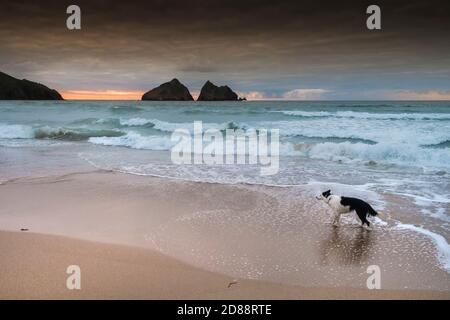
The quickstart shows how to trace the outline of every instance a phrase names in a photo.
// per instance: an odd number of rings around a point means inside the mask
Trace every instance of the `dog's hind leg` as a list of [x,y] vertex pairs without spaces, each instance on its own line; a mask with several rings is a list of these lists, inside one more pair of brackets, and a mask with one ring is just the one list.
[[340,215],[339,213],[335,213],[334,219],[333,221],[333,225],[335,226],[339,226],[340,220]]
[[362,215],[361,217],[360,215],[360,218],[362,222],[362,228],[365,228],[367,230],[372,230],[371,226],[370,228],[370,223],[367,219],[367,216],[366,215]]
[[370,222],[367,221],[365,222],[367,226],[364,226],[364,222],[362,226],[364,229],[371,231],[372,230],[373,230],[371,226],[370,227]]
[[366,213],[361,211],[362,210],[355,210],[362,224],[361,225],[362,228],[364,228],[364,226],[366,223],[368,227],[370,224],[368,220],[366,218]]

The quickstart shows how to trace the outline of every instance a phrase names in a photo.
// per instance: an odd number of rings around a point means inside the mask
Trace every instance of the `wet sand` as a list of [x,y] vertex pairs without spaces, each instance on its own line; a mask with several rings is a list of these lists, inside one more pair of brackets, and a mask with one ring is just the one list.
[[[207,184],[128,175],[104,171],[98,171],[59,176],[10,180],[0,185],[0,229],[14,231],[26,228],[27,232],[0,232],[0,297],[7,298],[294,298],[449,298],[450,276],[438,264],[434,244],[423,236],[392,229],[389,224],[376,226],[373,231],[364,231],[352,217],[345,218],[339,228],[332,227],[330,213],[305,190],[299,187],[279,188],[260,186]],[[82,291],[65,289],[65,269],[72,264],[81,265],[84,280]],[[366,290],[367,267],[374,264],[380,266],[382,290]],[[227,286],[234,279],[238,279],[237,285]]]
[[[450,299],[449,292],[402,290],[375,290],[347,288],[306,288],[251,280],[237,279],[195,268],[153,251],[131,247],[98,243],[67,238],[22,232],[0,232],[0,295],[0,299]],[[67,266],[77,264],[81,269],[80,290],[67,290],[66,281],[69,276],[66,272]]]

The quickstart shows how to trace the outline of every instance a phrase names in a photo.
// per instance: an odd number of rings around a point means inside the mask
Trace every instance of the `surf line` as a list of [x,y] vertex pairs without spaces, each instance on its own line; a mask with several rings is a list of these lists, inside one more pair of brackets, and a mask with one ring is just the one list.
[[193,136],[189,130],[185,128],[181,128],[174,130],[171,136],[171,141],[176,143],[171,149],[171,159],[173,163],[179,165],[184,164],[229,165],[234,164],[243,165],[247,164],[260,166],[260,174],[264,176],[277,174],[279,170],[279,129],[249,129],[245,130],[236,128],[221,130],[217,128],[209,128],[204,131],[202,121],[195,121]]

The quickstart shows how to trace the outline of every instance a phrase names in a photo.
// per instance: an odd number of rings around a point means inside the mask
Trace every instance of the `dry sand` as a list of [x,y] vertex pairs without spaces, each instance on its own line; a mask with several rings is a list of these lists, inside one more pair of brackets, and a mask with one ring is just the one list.
[[[77,240],[58,236],[43,235],[25,232],[0,232],[0,299],[7,299],[450,299],[450,294],[445,292],[401,290],[370,290],[346,288],[307,288],[276,284],[259,281],[236,279],[195,268],[153,251],[139,248]],[[81,290],[66,289],[67,267],[76,263],[81,269]]]

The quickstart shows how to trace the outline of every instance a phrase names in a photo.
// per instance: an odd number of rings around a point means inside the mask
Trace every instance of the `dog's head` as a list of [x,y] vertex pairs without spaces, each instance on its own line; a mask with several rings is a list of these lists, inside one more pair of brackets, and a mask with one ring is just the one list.
[[317,197],[315,198],[318,200],[326,200],[331,194],[331,190],[328,190],[322,193]]

